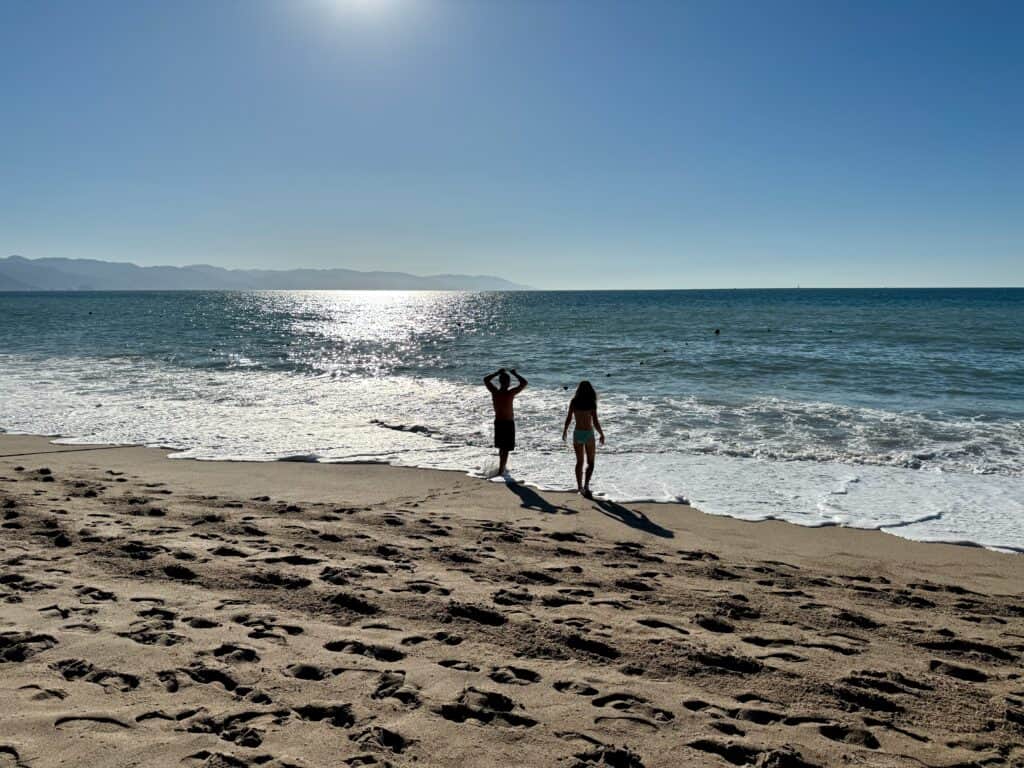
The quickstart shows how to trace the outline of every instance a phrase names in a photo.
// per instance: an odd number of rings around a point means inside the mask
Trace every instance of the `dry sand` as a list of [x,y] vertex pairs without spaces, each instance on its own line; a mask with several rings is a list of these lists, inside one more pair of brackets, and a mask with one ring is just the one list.
[[963,547],[911,543],[882,533],[734,521],[676,505],[617,505],[473,480],[458,474],[374,466],[174,462],[152,449],[56,447],[43,438],[1,436],[0,449],[0,766],[382,766],[386,765],[517,766],[1000,766],[1024,766],[1024,558]]

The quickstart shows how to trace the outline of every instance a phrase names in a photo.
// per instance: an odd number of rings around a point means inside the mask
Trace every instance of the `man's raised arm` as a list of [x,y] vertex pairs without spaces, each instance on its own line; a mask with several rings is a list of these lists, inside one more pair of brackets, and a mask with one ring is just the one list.
[[527,380],[514,369],[511,369],[510,373],[517,378],[518,382],[517,386],[512,390],[513,394],[517,394],[526,388],[528,384]]
[[483,381],[485,386],[489,391],[493,393],[497,391],[497,389],[493,383],[493,379],[505,370],[502,368],[484,377]]

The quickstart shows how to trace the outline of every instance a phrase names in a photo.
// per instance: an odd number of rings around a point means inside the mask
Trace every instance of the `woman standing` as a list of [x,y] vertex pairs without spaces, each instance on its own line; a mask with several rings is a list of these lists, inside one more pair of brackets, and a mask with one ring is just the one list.
[[[597,413],[597,395],[589,381],[584,380],[580,382],[570,403],[561,438],[565,441],[570,423],[575,419],[575,427],[573,433],[573,447],[576,455],[575,474],[578,492],[586,498],[591,498],[590,481],[593,473],[596,449],[595,432],[599,435],[601,444],[605,444],[605,437]],[[587,463],[584,481],[583,467],[584,454]]]

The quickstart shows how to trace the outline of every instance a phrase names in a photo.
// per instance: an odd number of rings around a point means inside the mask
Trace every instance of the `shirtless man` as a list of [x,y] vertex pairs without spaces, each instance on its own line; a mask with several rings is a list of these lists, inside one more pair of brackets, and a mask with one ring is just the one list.
[[[508,453],[515,449],[515,429],[513,400],[527,385],[527,380],[517,373],[516,369],[511,369],[511,375],[517,378],[517,386],[510,387],[512,377],[502,368],[484,378],[484,383],[491,395],[495,415],[494,430],[494,446],[499,449],[499,463],[498,474],[506,473]],[[498,377],[498,387],[492,380]]]

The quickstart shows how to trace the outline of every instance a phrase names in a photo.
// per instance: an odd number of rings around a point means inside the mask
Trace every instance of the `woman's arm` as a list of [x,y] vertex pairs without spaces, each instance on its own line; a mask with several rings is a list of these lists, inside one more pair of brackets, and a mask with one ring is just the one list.
[[563,432],[562,436],[563,442],[566,438],[568,429],[572,420],[573,416],[573,410],[572,405],[570,405],[568,411],[563,427]]
[[593,419],[594,425],[599,435],[601,444],[604,445],[605,441],[605,436],[601,425],[599,420],[598,415],[596,408],[593,412]]

